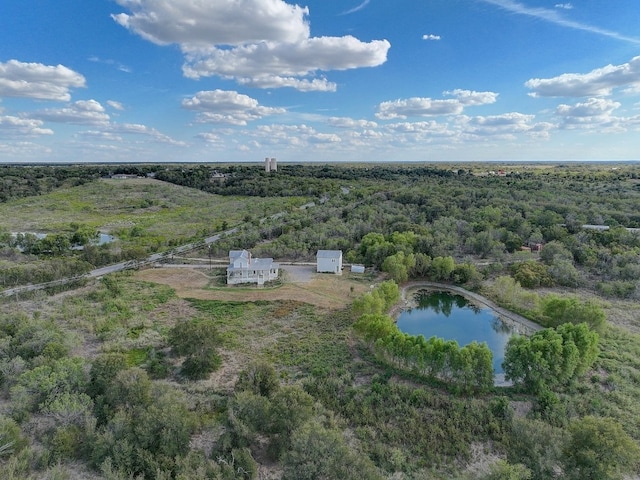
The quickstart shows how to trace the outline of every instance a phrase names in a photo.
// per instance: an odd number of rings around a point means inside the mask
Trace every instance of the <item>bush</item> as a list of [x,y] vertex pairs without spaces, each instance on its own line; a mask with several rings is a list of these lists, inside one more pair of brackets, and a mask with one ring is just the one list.
[[194,380],[204,379],[221,365],[221,359],[217,353],[217,347],[221,341],[216,328],[212,321],[207,320],[180,321],[169,333],[169,342],[174,352],[178,355],[187,357],[183,363],[181,373],[189,379]]
[[531,260],[515,264],[511,267],[514,279],[524,288],[529,288],[548,287],[553,286],[553,280],[546,265],[542,263]]
[[272,365],[264,362],[252,363],[247,369],[241,372],[235,386],[235,391],[248,391],[256,395],[267,397],[271,397],[279,389],[280,385],[275,369]]

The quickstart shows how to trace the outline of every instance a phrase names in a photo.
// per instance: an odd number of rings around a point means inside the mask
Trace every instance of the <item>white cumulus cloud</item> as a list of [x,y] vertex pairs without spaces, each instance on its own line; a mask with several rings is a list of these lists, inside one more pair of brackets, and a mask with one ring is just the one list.
[[205,51],[189,52],[186,56],[187,62],[183,68],[184,73],[187,77],[195,79],[215,75],[230,78],[239,78],[245,83],[260,83],[261,79],[268,78],[299,77],[314,74],[318,71],[344,70],[367,66],[376,66],[384,63],[390,44],[385,40],[364,43],[351,36],[342,37],[318,37],[310,38],[295,44],[264,42],[257,44],[250,44],[228,49],[210,48]]
[[424,34],[422,37],[423,40],[437,41],[442,39],[440,35],[430,34]]
[[10,60],[5,63],[0,63],[0,97],[19,97],[58,101],[69,101],[71,97],[69,92],[71,88],[85,87],[85,78],[80,74],[62,65],[52,66],[36,63],[26,63],[15,60]]
[[327,119],[327,123],[332,126],[340,128],[354,129],[359,128],[366,129],[377,128],[377,123],[372,121],[362,119],[358,120],[347,117],[331,117]]
[[124,105],[120,102],[112,100],[108,100],[106,103],[113,109],[121,111],[125,109]]
[[191,98],[183,100],[182,104],[183,108],[199,112],[197,121],[201,123],[224,123],[236,125],[246,125],[248,121],[256,120],[268,115],[280,114],[285,113],[286,109],[261,106],[257,100],[246,95],[240,94],[235,91],[226,91],[218,89],[211,91],[201,91]]
[[414,116],[430,116],[453,115],[462,113],[465,107],[494,103],[496,101],[498,94],[493,92],[477,92],[468,90],[456,89],[456,90],[444,92],[445,95],[456,97],[451,99],[434,99],[427,97],[415,97],[383,102],[379,104],[376,117],[382,119],[403,119]]
[[579,126],[583,128],[598,126],[609,123],[623,121],[623,119],[617,119],[613,117],[612,113],[622,105],[618,102],[609,99],[595,98],[589,98],[584,102],[580,102],[573,105],[561,104],[556,109],[555,114],[560,116],[565,127],[572,128]]
[[168,136],[160,132],[157,129],[141,124],[123,123],[121,124],[113,123],[108,126],[107,131],[117,134],[124,134],[148,136],[160,143],[169,144],[177,146],[184,146],[187,145],[183,142],[175,140]]
[[120,5],[129,9],[131,14],[123,13],[112,15],[116,22],[146,39],[159,45],[178,44],[185,56],[184,75],[194,79],[212,76],[233,79],[242,84],[263,88],[291,87],[303,91],[335,91],[336,85],[324,79],[315,78],[318,72],[377,66],[385,62],[390,44],[385,40],[363,42],[351,36],[335,37],[311,37],[307,9],[278,0],[219,0],[208,2],[200,0],[117,0]]
[[281,0],[217,0],[213,1],[191,0],[117,0],[118,4],[130,10],[131,14],[122,13],[111,16],[116,22],[152,42],[163,45],[174,43],[182,46],[188,50],[198,46],[221,45],[238,45],[268,41],[293,43],[306,39],[309,35],[309,25],[306,18],[309,9],[289,4]]
[[498,95],[498,93],[486,91],[482,92],[460,89],[456,89],[451,91],[445,91],[444,95],[455,97],[459,102],[465,106],[471,106],[496,103]]
[[50,129],[42,128],[43,124],[41,120],[11,116],[0,116],[0,135],[8,135],[15,136],[13,135],[29,136],[52,135],[53,131]]
[[94,100],[88,100],[84,101],[76,101],[63,108],[49,109],[41,110],[33,113],[34,117],[42,120],[59,123],[85,125],[106,125],[110,117],[105,111],[104,107],[98,102]]
[[524,85],[533,91],[529,95],[536,97],[582,97],[610,95],[613,89],[621,87],[628,87],[632,89],[640,88],[640,56],[636,56],[627,63],[619,65],[608,65],[584,74],[574,73],[567,73],[548,79],[530,79]]

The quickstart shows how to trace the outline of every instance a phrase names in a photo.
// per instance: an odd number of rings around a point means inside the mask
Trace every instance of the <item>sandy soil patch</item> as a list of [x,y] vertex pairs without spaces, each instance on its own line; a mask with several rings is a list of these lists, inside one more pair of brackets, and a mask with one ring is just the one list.
[[[208,300],[241,301],[276,300],[293,300],[311,304],[326,309],[339,309],[351,303],[356,297],[369,290],[369,283],[351,279],[348,275],[338,276],[334,275],[313,273],[306,271],[284,276],[284,283],[278,287],[211,286],[213,279],[204,271],[194,268],[153,268],[136,272],[135,277],[141,280],[167,285],[174,289],[178,297]],[[302,277],[306,280],[298,283],[292,279]]]

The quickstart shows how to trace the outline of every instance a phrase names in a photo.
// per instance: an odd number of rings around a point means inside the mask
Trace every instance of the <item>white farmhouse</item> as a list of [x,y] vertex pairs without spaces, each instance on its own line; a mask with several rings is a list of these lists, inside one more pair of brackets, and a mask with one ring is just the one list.
[[273,258],[252,258],[251,253],[245,250],[231,250],[229,253],[229,265],[227,268],[227,284],[257,283],[258,285],[262,285],[266,282],[278,279],[279,265],[273,262]]
[[327,273],[342,274],[342,250],[319,250],[317,253],[317,272],[323,273]]

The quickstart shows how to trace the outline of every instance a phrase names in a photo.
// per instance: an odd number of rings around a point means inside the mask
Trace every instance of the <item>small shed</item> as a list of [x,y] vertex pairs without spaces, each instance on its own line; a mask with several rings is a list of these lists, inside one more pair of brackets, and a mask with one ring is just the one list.
[[317,253],[317,272],[322,273],[327,273],[342,274],[342,250],[319,250]]
[[365,266],[363,265],[358,265],[355,264],[351,265],[351,273],[364,274],[365,272]]

